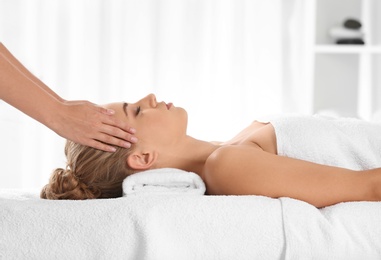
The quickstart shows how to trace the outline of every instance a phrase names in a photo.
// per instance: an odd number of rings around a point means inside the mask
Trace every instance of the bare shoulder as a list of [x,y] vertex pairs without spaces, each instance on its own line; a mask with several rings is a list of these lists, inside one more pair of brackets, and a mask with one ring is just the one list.
[[276,154],[277,152],[277,148],[275,131],[272,124],[255,121],[244,129],[237,135],[229,141],[222,143],[222,145],[239,145],[237,146],[255,144],[265,151]]
[[256,170],[255,167],[261,159],[260,159],[265,152],[254,145],[229,145],[221,147],[213,152],[206,161],[204,169],[204,177],[207,187],[208,194],[233,194],[228,192],[230,186],[231,187],[232,182],[237,182],[236,178],[240,178],[240,172],[252,172]]

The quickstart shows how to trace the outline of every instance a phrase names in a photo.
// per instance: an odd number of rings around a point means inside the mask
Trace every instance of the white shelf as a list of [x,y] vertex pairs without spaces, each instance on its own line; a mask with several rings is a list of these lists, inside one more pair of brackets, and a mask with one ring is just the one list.
[[[374,113],[381,110],[381,65],[381,0],[314,0],[313,14],[311,16],[315,23],[311,49],[311,53],[313,62],[312,69],[314,77],[312,81],[313,99],[313,104],[312,111],[315,113],[321,111],[334,111],[343,116],[347,116],[360,117],[366,119],[370,119]],[[335,40],[331,38],[329,32],[332,27],[343,26],[343,22],[349,18],[356,19],[360,21],[362,25],[361,29],[364,33],[364,37],[365,45],[345,45],[335,44]]]
[[381,54],[381,46],[376,46],[356,45],[332,45],[326,44],[328,45],[318,45],[314,48],[316,53],[335,54],[361,54],[365,53],[372,54]]

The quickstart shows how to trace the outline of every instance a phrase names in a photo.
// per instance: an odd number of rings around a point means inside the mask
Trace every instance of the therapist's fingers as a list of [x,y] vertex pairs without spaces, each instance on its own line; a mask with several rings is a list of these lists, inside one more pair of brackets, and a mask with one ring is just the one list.
[[104,133],[99,132],[95,133],[94,133],[90,136],[94,136],[94,138],[90,138],[75,140],[74,141],[82,144],[88,146],[101,150],[108,152],[114,152],[116,151],[116,147],[129,148],[130,148],[132,144],[131,143],[112,136]]
[[107,152],[115,152],[116,150],[117,149],[113,146],[108,145],[104,143],[94,139],[89,139],[88,141],[83,143],[84,145],[92,147],[96,149],[101,150]]
[[115,113],[115,111],[111,109],[109,109],[102,107],[98,106],[99,110],[99,112],[100,112],[106,115],[114,115]]
[[61,109],[58,109],[54,121],[51,125],[52,130],[69,140],[87,146],[106,151],[115,151],[115,146],[129,148],[132,143],[136,143],[137,139],[133,137],[136,130],[129,126],[128,123],[117,118],[112,110],[104,108],[87,101],[65,101]]
[[102,128],[101,133],[100,132],[96,139],[103,142],[104,143],[108,144],[125,148],[130,148],[132,144],[137,143],[138,140],[136,136],[132,135],[117,127],[105,124]]
[[[104,119],[104,123],[109,125],[114,126],[132,134],[136,134],[136,130],[132,127],[129,126],[128,123],[125,122],[114,117],[113,116],[115,113],[115,111],[111,109],[109,109],[102,107],[98,106],[100,112],[111,117],[105,118]],[[118,136],[119,138],[126,139],[122,136],[119,136],[118,132],[116,136]],[[131,135],[126,135],[126,137],[129,137]]]
[[123,147],[126,147],[124,146],[122,141],[120,142],[113,138],[111,137],[115,137],[118,139],[124,140],[131,143],[136,143],[137,139],[134,135],[136,132],[136,128],[135,130],[132,126],[131,128],[128,123],[122,120],[120,120],[115,117],[111,115],[102,118],[102,123],[103,123],[101,132],[107,135],[102,138],[104,142],[111,144],[116,145]]

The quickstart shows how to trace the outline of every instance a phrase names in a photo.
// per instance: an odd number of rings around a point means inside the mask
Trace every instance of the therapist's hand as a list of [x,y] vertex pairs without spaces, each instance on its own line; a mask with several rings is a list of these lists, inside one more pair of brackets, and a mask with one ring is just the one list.
[[121,120],[120,120],[113,116],[114,111],[109,109],[104,108],[87,101],[64,101],[60,104],[62,105],[57,114],[51,118],[50,126],[56,133],[65,138],[80,144],[88,146],[105,151],[112,152],[116,150],[114,146],[129,148],[132,143],[136,143],[137,139],[133,135],[136,131]]

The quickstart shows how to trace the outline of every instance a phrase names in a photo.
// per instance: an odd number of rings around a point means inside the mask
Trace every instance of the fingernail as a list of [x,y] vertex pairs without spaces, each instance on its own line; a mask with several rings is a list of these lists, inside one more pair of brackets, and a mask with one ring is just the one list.
[[131,142],[135,143],[139,140],[137,138],[133,136],[132,138],[131,136]]
[[130,128],[130,132],[132,133],[136,133],[136,129],[132,128]]
[[131,143],[127,142],[126,142],[122,145],[126,148],[130,148],[131,147]]
[[111,109],[107,109],[107,113],[111,115],[115,114],[115,111]]
[[114,147],[112,147],[108,150],[111,152],[115,152],[116,150],[116,148]]

